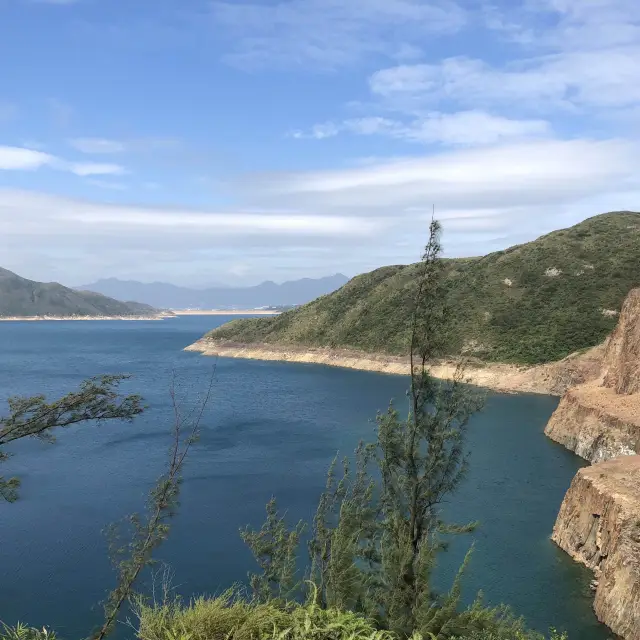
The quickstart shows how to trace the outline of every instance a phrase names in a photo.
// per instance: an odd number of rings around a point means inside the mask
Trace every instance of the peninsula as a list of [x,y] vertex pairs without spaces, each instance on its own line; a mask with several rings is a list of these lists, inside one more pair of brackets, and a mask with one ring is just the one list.
[[171,312],[161,311],[148,305],[136,302],[122,302],[94,292],[73,290],[57,283],[41,283],[24,278],[8,270],[0,268],[0,320],[8,321],[41,320],[141,320],[158,319],[173,315]]
[[[521,391],[560,395],[569,387],[590,381],[598,374],[602,352],[600,345],[616,324],[624,298],[632,288],[640,285],[640,212],[614,212],[596,216],[570,228],[553,232],[532,242],[480,257],[446,260],[448,301],[455,309],[456,322],[451,328],[451,352],[463,350],[471,361],[470,377],[474,383],[501,391]],[[403,374],[407,373],[406,348],[417,265],[384,267],[354,278],[337,291],[274,317],[238,319],[215,329],[187,349],[208,355],[315,363]],[[434,374],[446,376],[452,372],[452,364],[444,362],[434,367]]]

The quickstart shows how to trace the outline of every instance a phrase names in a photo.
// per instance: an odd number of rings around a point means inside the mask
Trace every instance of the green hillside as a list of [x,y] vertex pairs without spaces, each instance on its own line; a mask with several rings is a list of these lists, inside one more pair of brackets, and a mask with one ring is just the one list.
[[[477,258],[446,260],[450,302],[454,308],[455,324],[452,328],[451,351],[463,346],[473,355],[484,360],[532,364],[557,360],[577,350],[599,344],[616,324],[614,312],[619,311],[624,298],[631,288],[640,285],[640,212],[615,212],[596,216],[570,228],[553,232],[532,242]],[[370,352],[405,354],[407,350],[409,318],[415,283],[416,265],[384,267],[356,277],[337,291],[296,309],[271,318],[235,320],[207,334],[211,338],[240,343],[259,343],[352,348]]]
[[159,312],[147,304],[121,302],[94,292],[73,290],[56,283],[41,283],[23,278],[10,271],[0,268],[0,317],[30,316],[110,316],[117,317],[140,316],[156,316]]

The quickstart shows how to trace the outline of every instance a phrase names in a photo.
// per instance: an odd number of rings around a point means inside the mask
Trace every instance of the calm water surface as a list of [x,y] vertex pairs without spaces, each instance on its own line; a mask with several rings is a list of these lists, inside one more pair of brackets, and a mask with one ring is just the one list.
[[[99,602],[113,583],[102,528],[142,507],[145,494],[165,464],[171,420],[168,390],[173,370],[183,390],[196,392],[205,388],[214,360],[180,350],[227,317],[182,317],[159,322],[53,322],[0,324],[0,386],[3,398],[13,394],[63,394],[89,375],[126,372],[134,375],[126,390],[143,394],[150,410],[130,425],[113,423],[97,428],[73,428],[60,433],[54,446],[35,441],[17,443],[12,450],[15,456],[1,471],[20,475],[23,481],[20,502],[0,505],[0,620],[52,626],[66,639],[83,637],[100,618]],[[175,569],[174,584],[181,594],[215,593],[243,579],[254,564],[238,535],[240,525],[262,523],[265,502],[274,494],[293,520],[312,515],[328,464],[338,450],[349,453],[361,438],[371,438],[374,414],[393,398],[403,403],[406,378],[308,365],[220,359],[217,365],[215,391],[200,441],[188,460],[179,514],[170,538],[158,555]],[[541,631],[552,625],[568,630],[572,640],[602,640],[610,636],[591,613],[590,572],[573,563],[548,540],[559,504],[581,460],[542,436],[543,427],[558,401],[547,396],[490,394],[485,411],[473,419],[469,445],[472,452],[470,476],[447,511],[460,521],[481,520],[481,528],[443,557],[439,580],[447,585],[472,540],[477,543],[465,587],[468,601],[482,587],[487,604],[508,603]]]

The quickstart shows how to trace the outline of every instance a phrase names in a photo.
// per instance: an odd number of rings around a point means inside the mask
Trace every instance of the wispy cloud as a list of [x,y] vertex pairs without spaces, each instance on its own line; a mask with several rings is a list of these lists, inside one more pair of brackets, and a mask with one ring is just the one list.
[[[335,68],[355,63],[370,55],[398,56],[415,55],[427,36],[435,37],[457,31],[466,23],[466,12],[453,0],[349,0],[281,0],[272,4],[228,2],[217,0],[211,4],[214,22],[219,28],[219,37],[228,37],[233,50],[225,58],[236,65],[253,68],[276,66],[285,67],[314,65],[325,68]],[[401,29],[403,37],[399,40],[393,37]]]
[[302,139],[306,138],[319,139],[334,137],[343,132],[361,135],[383,135],[402,140],[427,144],[438,143],[446,145],[461,145],[468,146],[493,144],[509,139],[520,139],[545,136],[551,133],[550,123],[540,119],[526,120],[511,119],[473,110],[449,114],[435,112],[423,117],[405,121],[376,116],[346,120],[338,124],[330,122],[313,126],[308,132],[297,130],[290,133],[292,137]]
[[570,119],[580,119],[580,127],[585,137],[600,130],[599,120],[617,118],[619,131],[633,119],[633,114],[640,110],[640,5],[632,0],[528,0],[522,3],[500,2],[469,11],[470,21],[476,28],[481,24],[494,37],[504,38],[520,49],[519,53],[501,61],[459,55],[423,62],[405,63],[379,69],[368,76],[370,101],[359,104],[364,117],[353,119],[328,118],[325,122],[294,130],[292,137],[323,139],[345,132],[366,135],[376,134],[416,142],[460,145],[491,144],[510,139],[550,135],[554,130],[561,132]]
[[123,142],[101,138],[76,138],[69,141],[70,146],[83,153],[92,154],[110,154],[123,152],[125,149],[125,145]]
[[104,180],[94,179],[87,179],[86,183],[99,188],[108,190],[117,191],[125,191],[128,189],[127,185],[121,183]]
[[583,51],[527,59],[498,69],[480,60],[462,57],[446,59],[437,64],[404,65],[380,70],[372,75],[369,82],[373,93],[388,100],[397,107],[409,110],[423,109],[444,100],[453,101],[459,105],[473,105],[492,106],[508,104],[519,110],[538,111],[607,107],[623,107],[640,102],[640,65],[636,64],[640,56],[640,41],[638,46],[629,46],[603,51]]
[[[546,140],[485,148],[459,150],[411,158],[375,162],[361,167],[342,170],[266,176],[262,181],[253,180],[254,197],[284,206],[315,209],[334,213],[347,212],[396,217],[403,212],[422,210],[435,201],[443,211],[451,210],[466,211],[470,216],[478,209],[490,209],[497,213],[515,208],[544,206],[549,213],[560,204],[580,201],[606,193],[637,194],[640,189],[640,171],[632,160],[640,150],[640,145],[622,140],[600,141],[568,141]],[[629,207],[634,200],[629,196]]]
[[78,176],[111,175],[123,175],[126,171],[121,165],[102,163],[84,163],[70,162],[45,152],[33,149],[20,147],[0,146],[0,170],[35,170],[45,167],[70,172]]
[[126,170],[121,166],[116,164],[102,163],[71,163],[63,161],[58,161],[57,165],[61,168],[68,170],[78,176],[87,177],[85,176],[104,175],[122,175],[126,173]]

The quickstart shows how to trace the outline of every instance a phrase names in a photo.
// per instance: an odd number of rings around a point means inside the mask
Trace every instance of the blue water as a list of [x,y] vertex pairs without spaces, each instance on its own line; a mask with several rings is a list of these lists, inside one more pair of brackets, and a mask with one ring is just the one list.
[[[0,618],[9,623],[21,620],[37,626],[50,625],[66,638],[84,637],[100,619],[99,603],[113,583],[103,527],[141,508],[147,490],[163,470],[169,445],[171,410],[168,392],[172,374],[192,401],[207,385],[215,360],[181,350],[226,317],[183,317],[157,322],[73,322],[1,323],[0,328],[0,386],[3,395],[45,393],[54,396],[67,392],[88,375],[125,372],[134,375],[126,390],[143,394],[150,409],[133,423],[71,428],[61,432],[55,445],[32,440],[13,445],[14,456],[1,470],[4,475],[17,474],[22,478],[21,500],[12,505],[0,504]],[[338,450],[349,453],[361,438],[372,438],[372,418],[394,398],[403,403],[406,378],[308,365],[219,359],[214,392],[200,441],[189,457],[179,511],[169,540],[157,555],[173,567],[176,591],[184,595],[215,593],[243,579],[254,564],[238,535],[239,526],[262,523],[265,502],[274,494],[293,520],[312,515],[328,464]],[[601,640],[610,636],[591,613],[590,572],[575,564],[548,540],[560,502],[581,460],[544,437],[542,430],[558,401],[548,396],[490,394],[484,412],[473,419],[470,436],[471,470],[467,481],[447,509],[458,521],[481,520],[481,528],[443,557],[439,580],[445,584],[460,563],[469,543],[477,543],[464,588],[468,601],[482,588],[487,604],[506,602],[542,631],[553,625],[569,631],[572,640]]]

